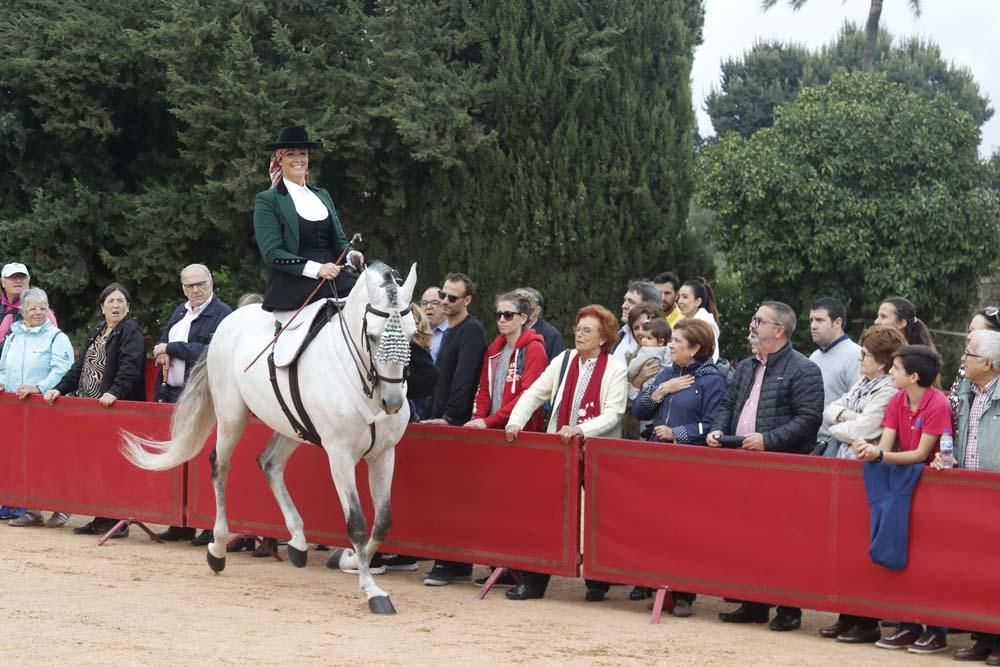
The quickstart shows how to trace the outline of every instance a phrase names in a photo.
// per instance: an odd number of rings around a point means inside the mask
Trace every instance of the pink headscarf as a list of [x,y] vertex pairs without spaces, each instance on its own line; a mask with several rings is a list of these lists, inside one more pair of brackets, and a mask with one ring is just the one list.
[[[289,149],[280,148],[275,150],[271,158],[268,171],[271,182],[271,189],[275,188],[282,179],[282,174],[281,161],[283,157]],[[306,184],[309,184],[309,172],[307,169],[306,176]]]

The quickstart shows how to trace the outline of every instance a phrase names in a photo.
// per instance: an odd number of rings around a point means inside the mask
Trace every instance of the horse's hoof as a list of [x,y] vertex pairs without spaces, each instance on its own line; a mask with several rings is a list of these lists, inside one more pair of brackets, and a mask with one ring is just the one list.
[[368,601],[371,612],[375,614],[386,615],[396,614],[396,610],[390,600],[389,596],[376,596],[369,599]]
[[225,568],[226,562],[226,558],[216,558],[210,551],[206,551],[208,564],[212,571],[216,573],[222,572]]
[[340,561],[342,556],[344,552],[344,549],[339,548],[334,550],[330,556],[327,561],[327,567],[331,569],[339,569]]
[[308,551],[298,549],[289,544],[287,547],[287,556],[290,562],[297,568],[302,568],[307,565]]

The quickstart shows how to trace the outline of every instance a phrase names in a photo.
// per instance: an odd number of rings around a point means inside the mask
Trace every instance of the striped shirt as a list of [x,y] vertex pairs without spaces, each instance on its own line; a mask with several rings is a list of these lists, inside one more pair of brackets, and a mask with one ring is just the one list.
[[974,470],[980,470],[978,447],[978,439],[979,423],[998,383],[1000,375],[981,389],[978,384],[972,383],[974,398],[971,404],[964,468]]

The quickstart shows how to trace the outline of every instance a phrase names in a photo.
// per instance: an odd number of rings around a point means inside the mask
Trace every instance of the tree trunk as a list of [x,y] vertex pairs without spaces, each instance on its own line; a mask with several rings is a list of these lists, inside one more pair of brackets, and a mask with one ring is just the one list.
[[866,73],[872,73],[874,69],[874,60],[878,46],[879,28],[880,18],[882,11],[883,0],[871,0],[870,10],[866,26],[866,43],[863,58],[863,68]]

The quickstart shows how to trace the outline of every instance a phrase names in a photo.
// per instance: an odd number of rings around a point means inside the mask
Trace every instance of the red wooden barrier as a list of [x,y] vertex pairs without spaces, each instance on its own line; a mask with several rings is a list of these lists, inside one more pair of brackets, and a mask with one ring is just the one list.
[[[510,566],[568,576],[578,575],[579,533],[579,444],[565,445],[554,436],[523,433],[514,445],[505,442],[502,431],[411,425],[397,448],[392,497],[393,526],[384,550],[417,556]],[[270,433],[264,426],[254,421],[234,455],[227,493],[228,515],[232,531],[287,537],[283,518],[255,460]],[[349,546],[343,516],[323,450],[305,444],[293,455],[286,471],[286,482],[306,526],[309,541]],[[212,442],[190,466],[188,525],[211,529],[216,515],[208,457]],[[356,476],[370,527],[372,512],[367,486],[367,468],[362,463]]]
[[1000,577],[996,572],[1000,525],[985,508],[1000,506],[1000,474],[926,470],[913,498],[909,566],[898,573],[873,564],[869,557],[868,510],[860,463],[812,457],[716,450],[682,445],[657,445],[596,438],[587,443],[584,553],[583,572],[589,578],[657,587],[667,585],[679,590],[993,632],[1000,631]]
[[111,409],[102,407],[94,400],[62,397],[54,406],[46,405],[38,395],[21,402],[8,392],[0,396],[0,417],[5,425],[4,436],[0,440],[0,449],[3,463],[0,467],[0,486],[5,504],[91,515],[131,518],[141,521],[182,525],[184,515],[185,469],[180,468],[164,473],[141,472],[120,455],[120,428],[159,439],[168,434],[171,407],[119,401]]

